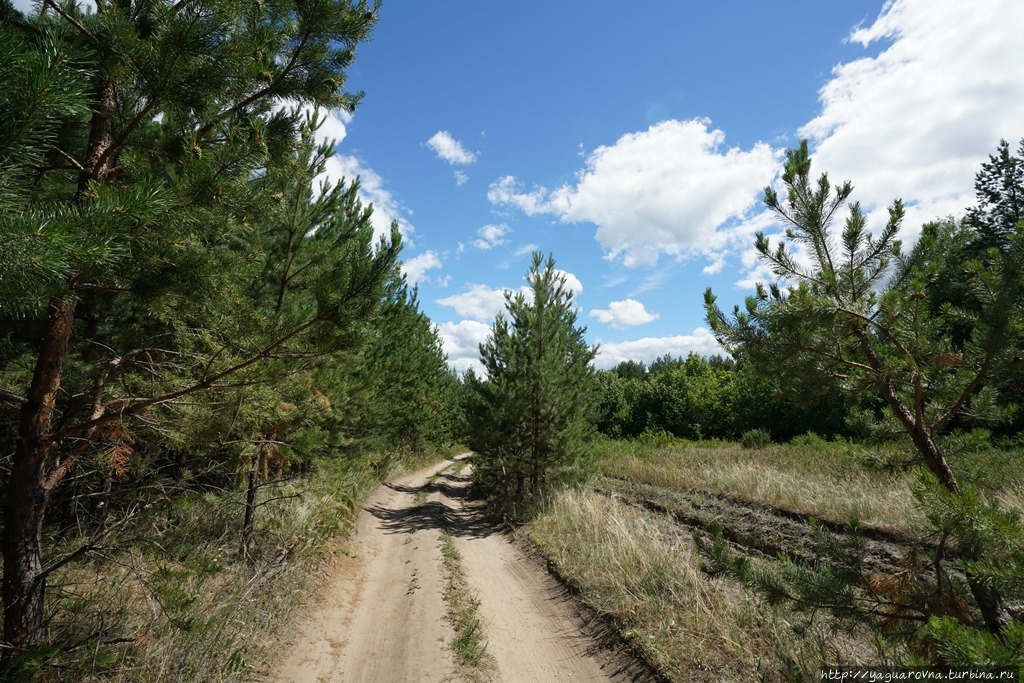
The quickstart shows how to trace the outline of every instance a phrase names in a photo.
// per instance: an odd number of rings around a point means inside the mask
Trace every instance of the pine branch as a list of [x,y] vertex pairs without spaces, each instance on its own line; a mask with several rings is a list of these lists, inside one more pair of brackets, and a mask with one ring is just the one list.
[[98,47],[101,45],[101,41],[77,20],[66,12],[53,0],[44,0],[42,4],[42,12],[48,8],[52,9],[66,21],[74,27],[94,45]]
[[11,391],[1,388],[0,389],[0,398],[16,402],[22,404],[27,403],[27,398],[21,395]]
[[68,427],[48,437],[43,442],[48,446],[70,438],[80,437],[96,427],[104,424],[137,414],[155,405],[165,404],[186,396],[218,386],[219,381],[259,362],[272,357],[273,350],[281,346],[321,321],[319,318],[314,318],[267,345],[258,353],[226,369],[187,387],[147,399],[120,399],[131,403],[115,413],[107,413],[89,421]]

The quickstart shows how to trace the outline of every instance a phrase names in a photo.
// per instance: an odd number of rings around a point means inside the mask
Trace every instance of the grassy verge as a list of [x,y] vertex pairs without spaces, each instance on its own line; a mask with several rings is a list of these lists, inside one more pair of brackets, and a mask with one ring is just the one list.
[[[672,680],[813,680],[823,664],[871,665],[900,656],[862,629],[849,632],[828,630],[826,618],[810,623],[781,608],[773,608],[735,582],[711,578],[702,572],[687,523],[680,524],[677,517],[626,504],[627,492],[642,492],[680,504],[693,516],[723,514],[726,508],[768,535],[780,531],[756,515],[790,512],[843,524],[855,518],[863,525],[917,536],[928,530],[923,514],[909,487],[914,476],[905,467],[907,454],[898,448],[872,451],[862,446],[807,437],[790,444],[751,448],[723,442],[606,442],[599,446],[598,483],[610,496],[579,490],[562,493],[527,528],[530,537],[585,602],[610,618],[651,664]],[[1018,451],[951,449],[950,458],[962,481],[1009,507],[1024,509],[1024,461]],[[716,495],[752,504],[746,508],[717,501]],[[751,558],[755,564],[771,561]]]
[[[863,525],[915,534],[928,528],[923,512],[909,489],[915,476],[898,462],[909,457],[897,448],[873,449],[842,442],[833,443],[810,437],[793,443],[749,449],[728,442],[678,442],[655,446],[624,442],[606,444],[598,468],[601,475],[682,490],[697,489],[840,523],[858,519]],[[978,487],[984,494],[1000,498],[1005,505],[1024,510],[1024,460],[1019,452],[989,450],[952,454],[950,460],[962,482]]]
[[[48,597],[53,614],[48,640],[56,644],[38,672],[47,680],[135,682],[248,680],[267,669],[277,642],[273,635],[317,585],[340,537],[348,533],[355,519],[360,501],[384,479],[425,464],[425,460],[389,456],[362,459],[322,461],[308,477],[265,485],[259,491],[256,523],[247,559],[243,559],[239,549],[245,491],[209,491],[184,494],[150,510],[125,526],[103,551],[54,573]],[[74,547],[75,539],[64,539],[65,547]]]
[[785,613],[773,610],[738,586],[702,574],[689,537],[656,517],[591,492],[567,491],[555,498],[546,513],[528,525],[528,535],[587,603],[613,620],[619,630],[651,664],[673,681],[785,680],[796,671],[815,678],[821,665],[870,661],[871,651],[865,639],[841,636],[813,626],[795,633]]

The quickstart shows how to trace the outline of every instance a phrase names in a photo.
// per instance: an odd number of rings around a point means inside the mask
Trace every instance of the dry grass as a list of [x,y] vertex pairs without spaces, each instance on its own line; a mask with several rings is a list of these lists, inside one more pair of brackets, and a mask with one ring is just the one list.
[[567,491],[555,499],[546,513],[528,526],[528,534],[566,579],[578,588],[582,598],[600,612],[612,617],[621,631],[644,653],[645,658],[674,681],[719,681],[784,680],[784,673],[794,667],[813,677],[821,664],[870,662],[871,652],[865,645],[812,628],[796,636],[784,613],[773,611],[738,586],[702,574],[689,537],[654,517],[591,492]]
[[88,562],[70,565],[55,575],[49,595],[55,615],[50,634],[55,646],[38,672],[46,681],[112,681],[116,683],[178,681],[236,681],[257,678],[272,660],[279,641],[273,636],[317,584],[339,538],[349,531],[361,501],[383,478],[423,464],[394,459],[388,470],[338,461],[325,463],[310,478],[262,488],[250,555],[244,561],[239,551],[244,492],[197,493],[185,495],[143,517],[105,554],[93,556]]
[[696,489],[730,495],[738,499],[769,505],[807,515],[843,523],[855,518],[869,526],[914,532],[924,527],[924,516],[909,492],[910,474],[893,475],[869,470],[858,464],[854,457],[837,450],[829,452],[783,446],[754,450],[733,446],[703,447],[699,446],[675,447],[670,446],[647,453],[612,456],[601,462],[602,474],[676,489]]

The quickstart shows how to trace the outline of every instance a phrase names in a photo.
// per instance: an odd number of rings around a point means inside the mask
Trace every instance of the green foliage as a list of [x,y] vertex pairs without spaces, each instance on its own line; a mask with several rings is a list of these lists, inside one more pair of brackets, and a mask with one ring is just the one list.
[[760,449],[765,448],[772,443],[771,435],[763,429],[752,429],[746,431],[741,435],[740,442],[743,448],[752,449]]
[[[245,522],[256,544],[261,540],[261,489],[327,458],[365,458],[351,452],[353,444],[421,450],[451,434],[450,377],[435,333],[399,276],[400,234],[376,235],[356,182],[320,182],[333,148],[315,141],[326,110],[352,110],[362,95],[345,92],[346,70],[377,20],[377,4],[353,0],[322,0],[270,3],[206,0],[194,3],[99,3],[89,12],[78,2],[45,3],[25,17],[0,4],[0,126],[10,134],[0,143],[0,443],[8,461],[2,493],[5,509],[5,642],[2,665],[11,668],[15,649],[33,650],[43,637],[42,601],[45,570],[108,542],[139,509],[196,491],[227,490],[247,481],[253,497]],[[64,548],[59,542],[63,533],[86,534],[83,548]],[[173,574],[154,591],[176,606]],[[365,462],[370,473],[397,457]],[[264,550],[250,548],[255,562]]]
[[639,361],[628,360],[620,363],[611,370],[616,376],[625,379],[641,379],[645,378],[647,374],[647,370],[643,362]]
[[482,361],[488,375],[483,380],[470,373],[465,379],[471,402],[467,412],[469,445],[478,455],[474,462],[474,478],[478,487],[501,504],[532,502],[551,486],[578,477],[585,458],[585,444],[593,429],[591,421],[593,381],[591,362],[597,352],[584,341],[585,328],[577,327],[572,292],[566,288],[564,277],[555,270],[553,258],[535,252],[529,275],[530,295],[506,293],[506,312],[498,315],[488,340],[480,346]]
[[[853,192],[849,182],[833,189],[825,174],[814,184],[810,178],[810,158],[805,144],[788,153],[784,178],[789,196],[784,201],[770,188],[765,189],[765,202],[787,226],[786,240],[773,250],[764,234],[757,237],[757,249],[788,290],[775,283],[751,297],[728,318],[718,307],[710,290],[705,295],[708,320],[719,339],[731,352],[753,360],[758,368],[771,367],[797,387],[831,387],[862,397],[872,393],[882,399],[930,468],[952,486],[956,485],[933,439],[957,416],[987,417],[995,402],[981,390],[989,379],[1014,362],[1024,310],[1020,273],[1024,260],[1024,246],[990,254],[987,261],[966,264],[976,296],[970,340],[958,347],[944,331],[944,321],[928,312],[927,285],[941,275],[945,241],[925,237],[909,257],[904,256],[895,237],[903,217],[902,204],[894,201],[887,224],[877,239],[866,232],[864,216],[854,202],[840,236],[833,233],[831,223]],[[794,247],[810,258],[810,268],[795,257]]]
[[[812,183],[807,142],[788,153],[784,172],[785,198],[766,187],[764,202],[786,225],[785,239],[774,249],[765,234],[758,234],[755,246],[780,282],[761,287],[728,317],[719,309],[710,288],[705,294],[706,316],[719,341],[734,354],[762,368],[771,367],[795,387],[839,389],[858,397],[876,394],[909,439],[935,483],[915,490],[943,544],[949,539],[956,541],[971,598],[957,588],[940,550],[934,560],[934,576],[923,579],[915,560],[906,568],[910,581],[883,590],[870,586],[892,621],[919,621],[930,616],[954,616],[967,625],[965,601],[972,598],[988,631],[999,634],[1010,621],[1003,597],[1013,582],[993,570],[993,558],[1016,553],[1019,522],[981,501],[972,488],[962,486],[939,444],[955,419],[971,423],[1006,418],[991,379],[1019,364],[1024,317],[1024,233],[1014,232],[997,248],[988,249],[982,258],[959,262],[965,241],[955,224],[934,224],[908,257],[896,239],[904,213],[899,199],[889,208],[889,220],[877,237],[866,232],[866,221],[857,203],[852,203],[843,229],[836,235],[831,223],[853,194],[850,182],[833,187],[825,174]],[[847,609],[818,592],[821,576],[788,568],[779,575],[792,602],[826,605],[837,615]],[[937,311],[929,303],[929,289],[955,266],[962,268],[961,291]],[[905,614],[908,604],[920,614]],[[954,305],[969,300],[971,308]]]
[[1024,625],[1012,622],[998,637],[988,632],[968,627],[950,617],[933,617],[921,631],[917,643],[918,652],[908,658],[906,665],[921,666],[931,663],[948,666],[1003,667],[1024,667]]
[[1004,139],[999,142],[995,155],[990,155],[977,174],[975,185],[977,205],[968,211],[968,219],[978,234],[977,247],[983,250],[993,247],[1003,250],[1009,248],[1011,237],[1020,230],[1019,224],[1024,220],[1024,138],[1020,143],[1016,155],[1011,153],[1009,143]]
[[434,325],[420,310],[416,291],[397,279],[374,324],[375,339],[364,354],[360,367],[352,379],[367,396],[350,416],[349,431],[356,437],[383,450],[404,447],[416,452],[455,441],[460,421],[459,380],[449,367]]
[[777,379],[756,371],[750,361],[740,364],[690,354],[686,359],[663,357],[655,362],[650,373],[637,373],[635,367],[622,364],[614,369],[597,373],[598,415],[597,425],[600,433],[617,438],[634,438],[646,431],[666,431],[680,438],[695,440],[720,438],[735,439],[748,429],[763,429],[780,442],[811,428],[829,434],[842,433],[847,406],[843,401],[804,401],[784,394]]

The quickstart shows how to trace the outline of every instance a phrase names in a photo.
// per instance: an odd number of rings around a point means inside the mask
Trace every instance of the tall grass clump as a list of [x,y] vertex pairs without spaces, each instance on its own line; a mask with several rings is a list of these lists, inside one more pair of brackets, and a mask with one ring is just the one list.
[[601,495],[580,491],[565,491],[554,499],[545,514],[528,525],[529,536],[560,573],[579,592],[581,599],[609,618],[649,662],[673,681],[782,680],[794,671],[816,676],[821,664],[859,661],[871,652],[861,644],[810,628],[796,636],[787,622],[785,613],[774,611],[736,584],[704,576],[687,533]]

